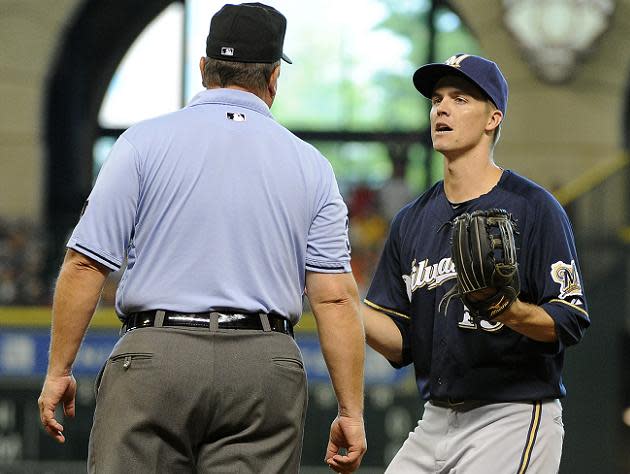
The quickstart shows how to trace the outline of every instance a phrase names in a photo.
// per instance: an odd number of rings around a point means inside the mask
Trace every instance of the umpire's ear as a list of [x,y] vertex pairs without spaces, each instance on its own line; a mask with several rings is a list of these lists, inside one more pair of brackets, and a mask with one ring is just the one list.
[[202,81],[202,86],[207,89],[207,85],[205,83],[205,74],[204,74],[206,62],[206,57],[202,56],[200,59],[199,63],[199,67],[201,75]]
[[278,86],[277,87],[278,80],[280,73],[280,64],[278,64],[273,70],[270,77],[268,84],[268,93],[271,98],[272,102],[276,95]]

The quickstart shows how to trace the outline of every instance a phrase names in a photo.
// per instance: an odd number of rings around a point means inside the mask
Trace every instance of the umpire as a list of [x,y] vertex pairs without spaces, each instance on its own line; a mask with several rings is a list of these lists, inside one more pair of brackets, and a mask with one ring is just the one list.
[[366,448],[362,412],[364,340],[356,286],[350,267],[346,206],[342,199],[330,164],[320,153],[275,122],[269,110],[276,95],[281,59],[291,62],[282,52],[287,19],[274,8],[258,3],[224,6],[212,19],[200,68],[205,88],[183,110],[132,126],[119,138],[99,176],[71,238],[55,291],[49,367],[39,401],[41,421],[50,436],[64,443],[64,427],[55,419],[54,409],[61,404],[67,416],[74,416],[76,385],[71,368],[109,272],[127,265],[117,292],[116,310],[123,323],[121,336],[97,380],[97,398],[88,456],[88,472],[109,473],[199,472],[290,473],[299,471],[307,396],[306,373],[292,332],[301,315],[303,294],[307,294],[317,322],[321,345],[338,401],[338,415],[332,424],[325,460],[336,472],[356,471]]

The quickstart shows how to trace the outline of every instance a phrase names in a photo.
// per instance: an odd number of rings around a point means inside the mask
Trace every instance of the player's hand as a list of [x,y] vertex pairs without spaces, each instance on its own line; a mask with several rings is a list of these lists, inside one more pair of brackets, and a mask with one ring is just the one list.
[[[325,461],[332,470],[339,473],[350,473],[357,470],[367,449],[364,425],[362,417],[352,417],[339,415],[332,423],[330,432],[330,436],[325,457]],[[339,453],[342,448],[345,452],[343,454]]]
[[55,418],[55,409],[61,402],[63,405],[64,415],[67,417],[74,417],[75,413],[75,401],[77,385],[74,376],[70,375],[57,376],[47,375],[38,401],[41,423],[48,434],[54,439],[60,443],[65,443],[65,438],[63,434],[64,427]]

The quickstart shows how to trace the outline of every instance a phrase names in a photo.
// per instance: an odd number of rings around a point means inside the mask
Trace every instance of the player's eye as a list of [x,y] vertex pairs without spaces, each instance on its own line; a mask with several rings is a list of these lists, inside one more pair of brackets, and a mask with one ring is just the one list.
[[466,103],[467,101],[466,97],[462,96],[456,96],[454,100],[455,102],[460,103]]
[[432,104],[435,105],[439,104],[441,101],[441,97],[435,96],[433,96],[431,100]]

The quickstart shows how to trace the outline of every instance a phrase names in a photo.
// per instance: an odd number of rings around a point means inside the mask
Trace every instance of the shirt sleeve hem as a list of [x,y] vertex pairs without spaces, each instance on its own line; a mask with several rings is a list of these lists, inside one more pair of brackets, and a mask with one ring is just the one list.
[[584,331],[590,323],[587,311],[583,308],[578,307],[562,300],[554,299],[540,306],[550,315],[554,321],[559,342],[563,348],[577,344],[581,340]]
[[104,265],[113,271],[119,270],[122,266],[122,261],[101,250],[94,250],[74,239],[73,239],[68,242],[67,247],[72,249]]
[[349,261],[345,262],[332,262],[320,261],[308,259],[305,266],[306,270],[318,273],[348,273],[352,271]]

